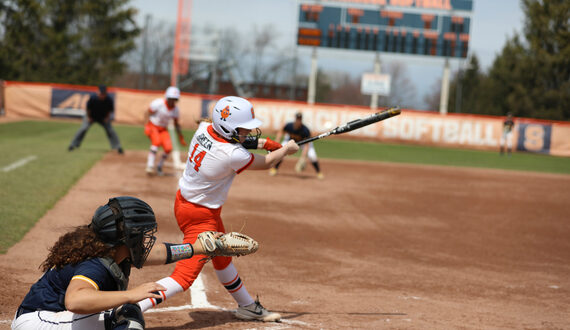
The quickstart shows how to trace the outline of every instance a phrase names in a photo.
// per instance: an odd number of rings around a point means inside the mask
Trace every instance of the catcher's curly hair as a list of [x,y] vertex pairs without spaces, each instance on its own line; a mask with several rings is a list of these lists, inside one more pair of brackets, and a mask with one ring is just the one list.
[[54,267],[59,269],[68,264],[76,264],[87,259],[110,256],[114,255],[115,249],[105,245],[87,225],[78,227],[74,230],[59,237],[58,241],[49,249],[49,255],[41,265],[40,268],[44,272]]

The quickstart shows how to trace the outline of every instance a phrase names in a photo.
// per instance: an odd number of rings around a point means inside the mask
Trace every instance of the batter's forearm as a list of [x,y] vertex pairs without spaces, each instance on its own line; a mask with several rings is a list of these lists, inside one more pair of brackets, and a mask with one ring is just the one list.
[[281,148],[268,154],[265,158],[265,164],[267,169],[273,167],[278,163],[283,160],[284,157],[288,155],[288,150],[287,145],[286,145]]

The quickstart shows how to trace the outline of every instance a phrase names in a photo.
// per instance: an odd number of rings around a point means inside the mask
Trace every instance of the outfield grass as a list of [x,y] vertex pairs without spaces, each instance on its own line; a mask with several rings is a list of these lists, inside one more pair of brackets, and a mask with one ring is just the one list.
[[[68,153],[67,147],[80,124],[79,122],[34,121],[0,123],[0,169],[26,157],[35,156],[34,160],[23,166],[7,172],[0,171],[0,253],[5,253],[7,249],[19,240],[88,170],[111,149],[102,127],[94,124],[87,134],[80,149]],[[399,145],[326,139],[314,142],[319,157],[358,160],[400,162],[406,163],[479,167],[570,174],[570,158],[564,158],[522,153],[516,153],[509,157],[500,157],[497,152],[490,152],[403,145]],[[114,125],[125,150],[147,150],[149,142],[141,126]],[[189,129],[183,132],[188,140],[192,133]]]
[[[110,149],[104,130],[99,125],[95,125],[89,130],[81,148],[73,152],[68,152],[67,148],[80,123],[65,122],[25,121],[0,124],[0,169],[5,167],[21,159],[36,156],[34,160],[23,166],[7,172],[0,170],[0,232],[0,253],[5,253],[8,248],[19,240],[69,189],[75,183]],[[148,149],[148,140],[142,133],[142,127],[119,127],[119,135],[125,148]]]
[[570,158],[520,152],[514,153],[510,156],[500,156],[498,151],[487,151],[460,149],[391,144],[334,140],[323,140],[315,142],[315,147],[319,156],[323,158],[334,158],[360,160],[398,162],[405,163],[439,165],[489,168],[540,172],[570,174]]

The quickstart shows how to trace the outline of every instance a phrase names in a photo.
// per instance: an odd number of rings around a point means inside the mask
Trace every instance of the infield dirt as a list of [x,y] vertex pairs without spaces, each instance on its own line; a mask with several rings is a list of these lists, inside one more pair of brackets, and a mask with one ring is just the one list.
[[[283,323],[242,322],[233,316],[234,302],[217,280],[211,265],[206,265],[203,276],[208,302],[220,308],[191,308],[145,314],[148,329],[231,329],[272,328],[341,329],[348,328],[445,329],[456,328],[479,329],[547,329],[568,328],[570,317],[570,176],[507,171],[381,163],[320,160],[326,179],[318,180],[310,166],[301,174],[294,174],[294,159],[285,161],[276,177],[270,177],[267,172],[246,171],[237,177],[222,212],[227,231],[241,231],[259,240],[260,248],[256,254],[235,259],[236,266],[250,293],[259,296],[265,307],[283,314]],[[171,169],[169,176],[147,177],[144,171],[146,152],[127,152],[123,157],[110,152],[84,176],[37,224],[21,241],[0,257],[1,288],[6,297],[0,301],[0,328],[9,328],[9,321],[31,285],[41,274],[38,267],[57,237],[74,226],[88,223],[96,207],[117,195],[132,195],[147,201],[155,210],[159,224],[158,241],[178,242],[182,239],[172,212],[178,174]],[[130,285],[157,280],[171,273],[173,265],[133,269]],[[189,292],[185,292],[167,301],[162,307],[191,305]]]

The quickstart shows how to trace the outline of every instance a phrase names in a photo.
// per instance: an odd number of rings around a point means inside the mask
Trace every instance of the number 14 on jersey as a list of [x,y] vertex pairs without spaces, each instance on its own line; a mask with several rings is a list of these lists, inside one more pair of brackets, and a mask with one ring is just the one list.
[[199,145],[198,143],[194,145],[191,155],[189,157],[189,162],[194,164],[194,170],[198,172],[201,165],[201,163],[203,159],[206,154],[206,151],[201,151],[196,154],[197,149]]

